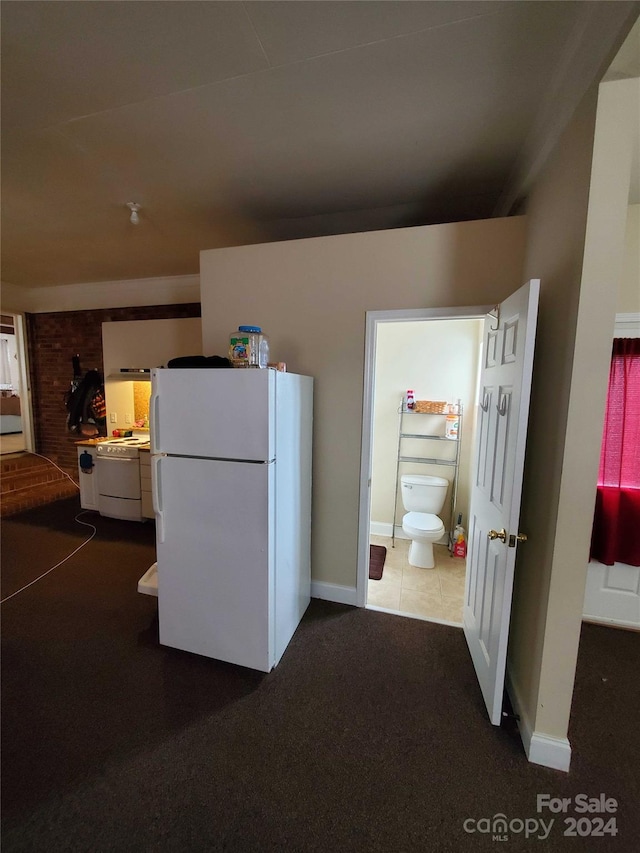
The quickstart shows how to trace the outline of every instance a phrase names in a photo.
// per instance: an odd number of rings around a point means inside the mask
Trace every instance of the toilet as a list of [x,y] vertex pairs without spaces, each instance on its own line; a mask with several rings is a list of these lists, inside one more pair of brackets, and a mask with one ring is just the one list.
[[437,514],[443,507],[449,483],[447,479],[434,476],[414,474],[401,475],[401,491],[403,506],[407,511],[403,518],[402,527],[404,534],[412,540],[408,558],[410,565],[421,568],[433,568],[435,564],[433,544],[442,538],[445,532],[444,524]]

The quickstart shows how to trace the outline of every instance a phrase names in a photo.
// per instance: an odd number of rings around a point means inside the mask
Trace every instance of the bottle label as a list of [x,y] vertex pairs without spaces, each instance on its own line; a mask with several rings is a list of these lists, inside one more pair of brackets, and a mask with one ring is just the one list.
[[466,557],[466,543],[464,540],[461,542],[455,542],[453,550],[453,555],[457,557]]
[[250,342],[248,336],[231,336],[230,341],[231,359],[235,361],[248,361],[250,352]]
[[445,422],[445,437],[451,439],[456,439],[458,435],[459,424],[458,417],[454,415],[447,415]]

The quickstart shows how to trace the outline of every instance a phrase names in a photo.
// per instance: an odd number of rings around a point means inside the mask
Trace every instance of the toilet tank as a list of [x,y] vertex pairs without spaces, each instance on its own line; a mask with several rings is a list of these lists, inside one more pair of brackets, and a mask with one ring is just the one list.
[[414,474],[408,474],[401,477],[401,490],[403,505],[407,511],[413,511],[438,514],[444,505],[449,481],[444,478],[435,476]]

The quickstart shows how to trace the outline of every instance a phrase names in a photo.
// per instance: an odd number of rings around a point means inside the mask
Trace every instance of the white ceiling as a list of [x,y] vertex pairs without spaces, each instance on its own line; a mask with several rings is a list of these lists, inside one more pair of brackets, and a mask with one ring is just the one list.
[[[200,250],[230,245],[493,216],[514,191],[513,180],[540,134],[541,116],[568,113],[623,40],[637,2],[482,2],[329,2],[65,2],[2,2],[2,280],[25,287],[197,273]],[[130,225],[126,202],[141,204],[140,225]],[[542,133],[557,132],[548,117]],[[579,59],[589,56],[589,74]]]

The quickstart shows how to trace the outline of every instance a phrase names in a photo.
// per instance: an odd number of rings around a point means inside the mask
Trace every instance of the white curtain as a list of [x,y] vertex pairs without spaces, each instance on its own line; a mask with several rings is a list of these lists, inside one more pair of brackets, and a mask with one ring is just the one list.
[[0,386],[3,390],[12,389],[12,384],[8,348],[8,341],[5,339],[0,339]]

